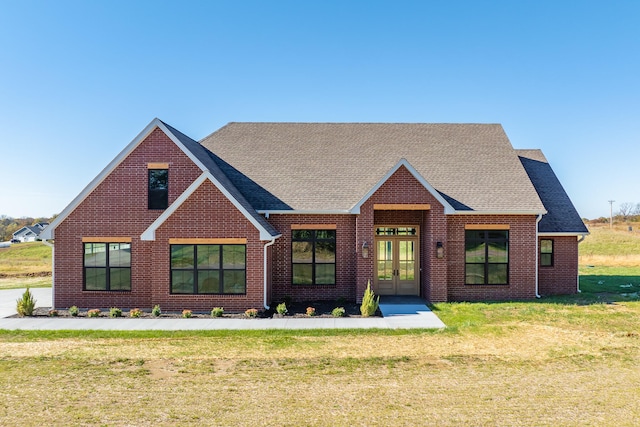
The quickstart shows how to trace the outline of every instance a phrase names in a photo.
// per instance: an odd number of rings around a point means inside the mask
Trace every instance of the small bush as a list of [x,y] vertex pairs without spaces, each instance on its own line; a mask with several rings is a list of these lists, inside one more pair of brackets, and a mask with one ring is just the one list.
[[379,305],[379,295],[376,300],[374,292],[371,289],[370,285],[370,281],[368,281],[367,287],[365,290],[361,306],[360,311],[363,317],[368,317],[374,315]]
[[282,303],[277,305],[276,310],[276,312],[280,315],[285,315],[288,311],[287,307],[285,302]]
[[191,318],[192,316],[192,311],[186,309],[182,311],[182,317],[185,318]]
[[113,318],[122,317],[122,310],[118,308],[114,307],[111,307],[109,311],[109,316]]
[[51,317],[58,317],[59,314],[58,310],[54,309],[51,309],[48,311],[48,315]]
[[142,312],[139,308],[133,308],[135,309],[131,309],[129,313],[129,316],[133,318],[138,318],[141,316]]
[[33,295],[30,291],[29,287],[27,287],[21,298],[16,301],[17,305],[16,308],[18,315],[23,316],[31,316],[35,308],[36,301],[33,296]]
[[258,313],[258,310],[254,308],[253,308],[245,311],[245,316],[249,318],[253,318],[257,317]]
[[79,313],[79,311],[78,307],[74,305],[75,306],[71,306],[68,311],[69,311],[69,314],[73,317],[77,317]]
[[307,307],[306,310],[306,315],[310,317],[316,316],[316,309],[313,307]]
[[211,311],[211,317],[222,317],[224,310],[222,307],[214,307]]
[[101,310],[97,309],[91,309],[90,311],[89,309],[87,313],[88,317],[99,317]]
[[333,317],[344,317],[346,312],[344,308],[342,307],[337,307],[333,309],[331,313]]
[[155,305],[152,310],[152,315],[156,317],[159,317],[161,314],[161,310],[160,305]]

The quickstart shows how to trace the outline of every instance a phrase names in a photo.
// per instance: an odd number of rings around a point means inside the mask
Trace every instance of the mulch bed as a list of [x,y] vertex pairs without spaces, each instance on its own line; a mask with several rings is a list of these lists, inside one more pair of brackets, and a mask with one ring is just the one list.
[[[313,307],[316,311],[315,317],[333,317],[331,313],[334,308],[342,306],[345,310],[345,317],[352,317],[356,318],[361,317],[360,308],[359,304],[340,301],[312,301],[310,302],[295,302],[287,305],[288,313],[282,317],[312,318],[306,314],[307,307]],[[164,312],[158,317],[154,316],[149,309],[143,310],[139,318],[182,318],[182,312]],[[32,317],[51,317],[49,313],[51,307],[37,307]],[[263,310],[258,313],[257,318],[270,318],[275,316],[275,305],[269,310]],[[225,312],[221,318],[230,318],[245,319],[248,317],[243,313],[229,313]],[[207,312],[193,311],[191,318],[204,318],[211,319],[211,313]],[[73,318],[67,310],[59,309],[57,317],[66,318]],[[88,309],[80,309],[78,318],[88,318]],[[98,317],[103,318],[110,318],[109,310],[107,309],[100,312]],[[129,318],[129,310],[122,310],[122,318]],[[375,316],[380,316],[379,310]],[[17,314],[10,317],[19,317]]]

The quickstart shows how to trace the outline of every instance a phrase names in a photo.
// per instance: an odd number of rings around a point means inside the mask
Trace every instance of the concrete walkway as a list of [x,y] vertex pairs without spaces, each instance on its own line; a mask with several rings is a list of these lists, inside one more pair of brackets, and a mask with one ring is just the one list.
[[[445,326],[435,314],[429,310],[424,301],[419,299],[389,299],[381,299],[380,309],[384,317],[362,318],[289,318],[267,319],[161,319],[143,318],[139,319],[123,318],[116,319],[102,318],[0,318],[0,328],[12,330],[178,330],[262,330],[285,329],[297,330],[310,329],[376,329],[444,328]],[[23,294],[24,289],[0,291],[0,317],[15,315],[16,300]],[[32,290],[38,307],[51,307],[51,288],[37,288]]]

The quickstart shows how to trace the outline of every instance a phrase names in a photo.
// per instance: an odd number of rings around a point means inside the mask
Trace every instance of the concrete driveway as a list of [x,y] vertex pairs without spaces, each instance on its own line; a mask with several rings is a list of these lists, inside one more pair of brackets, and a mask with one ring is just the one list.
[[[0,290],[0,318],[8,317],[17,313],[16,309],[17,301],[23,294],[26,289],[22,288],[23,289],[16,289]],[[52,303],[52,288],[31,288],[30,290],[36,300],[36,307],[51,307]]]

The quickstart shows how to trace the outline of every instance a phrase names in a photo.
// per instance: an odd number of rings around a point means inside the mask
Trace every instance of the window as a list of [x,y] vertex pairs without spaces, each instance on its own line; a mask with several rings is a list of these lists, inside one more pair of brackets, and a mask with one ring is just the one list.
[[166,209],[168,206],[168,169],[148,169],[148,209]]
[[131,291],[131,243],[84,243],[84,290],[99,291]]
[[540,242],[540,265],[544,267],[547,266],[553,266],[553,240],[547,239],[542,239]]
[[171,283],[171,293],[176,294],[246,294],[246,245],[191,245],[170,245]]
[[336,230],[292,230],[292,283],[295,285],[335,285],[336,281]]
[[503,285],[508,284],[508,231],[500,230],[466,230],[465,235],[465,284],[470,285]]

